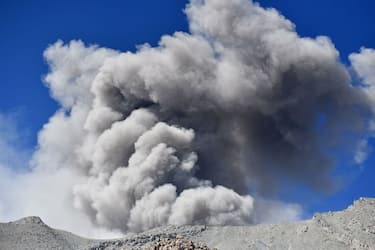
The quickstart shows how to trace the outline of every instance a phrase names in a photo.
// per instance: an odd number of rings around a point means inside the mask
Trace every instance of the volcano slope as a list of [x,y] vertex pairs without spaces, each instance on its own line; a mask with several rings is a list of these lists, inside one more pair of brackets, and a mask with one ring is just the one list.
[[368,249],[375,250],[375,199],[361,198],[343,211],[317,214],[310,220],[295,222],[249,226],[229,226],[219,227],[199,225],[191,226],[170,226],[158,228],[139,234],[129,234],[120,239],[102,240],[85,239],[63,231],[51,228],[43,223],[39,217],[28,217],[14,222],[0,223],[0,250],[21,250],[34,249],[45,250],[49,249],[70,250],[105,250],[136,249],[224,249],[232,250],[237,249]]

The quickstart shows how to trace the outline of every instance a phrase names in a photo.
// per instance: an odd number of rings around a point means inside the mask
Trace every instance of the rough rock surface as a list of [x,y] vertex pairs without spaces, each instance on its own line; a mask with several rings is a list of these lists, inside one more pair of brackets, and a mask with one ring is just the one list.
[[185,239],[181,237],[176,237],[178,238],[170,239],[160,239],[153,242],[148,246],[144,247],[144,249],[149,250],[200,250],[215,250],[215,248],[211,249],[204,245],[199,243],[195,243],[192,241]]
[[344,211],[316,214],[311,220],[296,222],[250,226],[234,226],[218,227],[196,226],[171,226],[154,229],[137,235],[129,234],[120,239],[106,240],[92,240],[81,238],[70,233],[50,228],[37,217],[29,217],[14,222],[0,223],[0,250],[18,250],[37,249],[42,250],[53,249],[66,250],[64,249],[107,250],[148,249],[228,249],[232,250],[238,249],[340,249],[375,250],[375,199],[361,198]]

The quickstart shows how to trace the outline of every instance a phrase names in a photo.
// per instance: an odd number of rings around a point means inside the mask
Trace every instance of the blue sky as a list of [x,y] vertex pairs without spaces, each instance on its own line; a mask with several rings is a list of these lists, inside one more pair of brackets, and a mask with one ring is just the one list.
[[[95,44],[123,51],[135,49],[135,45],[147,42],[154,46],[162,34],[171,34],[175,31],[187,31],[187,20],[182,10],[187,2],[182,0],[144,1],[122,1],[118,0],[98,1],[38,1],[2,0],[0,4],[0,54],[2,58],[0,65],[1,82],[0,101],[0,113],[17,113],[17,120],[28,148],[35,147],[37,133],[48,119],[57,109],[57,105],[49,96],[48,90],[42,83],[42,75],[47,73],[47,66],[42,56],[43,52],[48,45],[60,39],[66,42],[72,39],[80,39],[89,44]],[[302,36],[310,36],[325,35],[330,37],[340,53],[341,58],[346,64],[348,55],[359,50],[361,46],[375,48],[375,33],[373,29],[375,2],[371,0],[318,0],[310,1],[290,0],[286,1],[262,0],[260,4],[266,7],[274,7],[296,24],[297,32]],[[327,196],[315,194],[307,196],[309,200],[304,200],[303,191],[295,192],[285,198],[292,201],[303,202],[309,211],[321,211],[342,209],[361,196],[375,196],[375,186],[373,182],[375,170],[372,166],[375,158],[371,156],[362,168],[351,166],[342,166],[341,171],[347,172],[349,181],[337,194]]]

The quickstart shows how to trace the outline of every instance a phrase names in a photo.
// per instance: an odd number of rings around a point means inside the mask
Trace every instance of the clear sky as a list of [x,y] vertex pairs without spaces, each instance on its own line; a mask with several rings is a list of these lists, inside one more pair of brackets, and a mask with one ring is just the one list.
[[[80,39],[84,42],[123,51],[135,49],[135,45],[145,43],[156,44],[161,35],[188,30],[186,18],[182,10],[187,2],[182,0],[147,1],[143,0],[133,1],[112,0],[102,1],[97,0],[93,1],[72,0],[60,1],[37,0],[33,1],[11,0],[0,0],[0,73],[1,77],[0,106],[0,113],[17,113],[19,127],[26,132],[26,147],[31,148],[35,147],[37,133],[48,119],[57,109],[57,105],[49,96],[48,90],[42,83],[42,76],[48,72],[42,54],[46,47],[59,39],[67,42],[73,39]],[[300,35],[314,37],[318,35],[325,35],[331,38],[340,53],[343,62],[347,63],[349,54],[357,51],[362,47],[375,48],[375,33],[374,29],[375,19],[375,0],[285,0],[261,0],[260,5],[267,7],[274,7],[295,24]],[[329,195],[316,194],[308,196],[310,200],[304,200],[303,193],[308,191],[291,192],[285,199],[305,203],[309,212],[342,209],[361,196],[375,196],[375,169],[373,165],[375,158],[371,156],[361,168],[350,166],[343,166],[341,170],[348,173],[348,182],[338,193]]]

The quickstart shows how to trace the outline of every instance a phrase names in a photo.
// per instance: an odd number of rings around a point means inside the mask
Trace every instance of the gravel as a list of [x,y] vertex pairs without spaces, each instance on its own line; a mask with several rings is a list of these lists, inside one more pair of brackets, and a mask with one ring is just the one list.
[[204,249],[226,249],[230,250],[251,249],[333,249],[375,250],[375,199],[367,198],[362,198],[343,211],[315,214],[311,220],[276,224],[249,226],[227,226],[223,227],[203,226],[170,226],[158,228],[137,235],[131,234],[127,235],[120,239],[104,240],[94,240],[82,238],[67,232],[51,228],[43,223],[39,217],[28,217],[14,222],[0,223],[0,250],[25,250],[32,249],[45,250],[49,249],[70,250],[124,250],[133,249],[144,250],[156,249],[165,250]]

